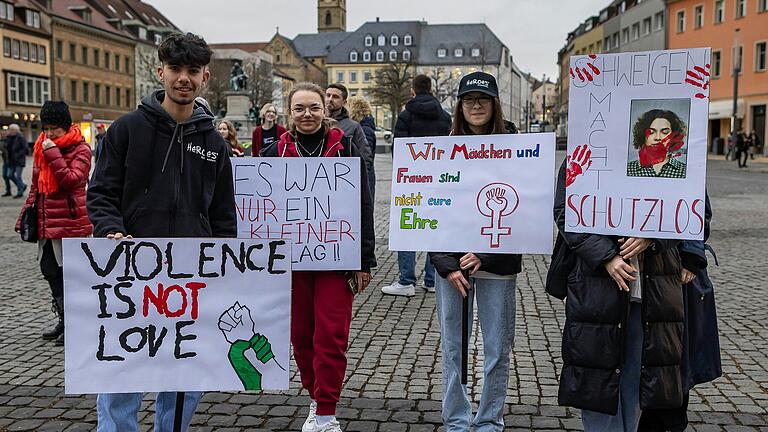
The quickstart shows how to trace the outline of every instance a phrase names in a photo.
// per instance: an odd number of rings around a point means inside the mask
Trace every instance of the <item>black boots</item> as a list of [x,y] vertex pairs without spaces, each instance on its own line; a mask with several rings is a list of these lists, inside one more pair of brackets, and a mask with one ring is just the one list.
[[53,299],[53,305],[52,310],[58,317],[58,321],[56,325],[50,329],[42,333],[42,338],[46,340],[52,340],[56,339],[56,345],[63,345],[64,339],[64,308],[63,297],[57,297]]

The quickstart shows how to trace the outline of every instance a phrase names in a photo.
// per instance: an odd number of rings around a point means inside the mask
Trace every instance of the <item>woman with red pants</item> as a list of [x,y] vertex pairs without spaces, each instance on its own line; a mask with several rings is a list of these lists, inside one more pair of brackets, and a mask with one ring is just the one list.
[[330,120],[325,117],[325,92],[317,85],[310,83],[298,83],[289,94],[289,105],[292,119],[290,129],[280,137],[278,143],[263,150],[261,156],[296,157],[331,157],[350,156],[360,158],[361,240],[361,269],[357,271],[293,271],[291,340],[303,387],[307,389],[312,400],[308,416],[302,428],[303,432],[341,432],[340,425],[334,416],[345,374],[347,361],[346,356],[352,312],[353,291],[362,292],[371,281],[370,269],[375,266],[373,218],[373,208],[368,187],[365,165],[358,151],[338,128],[331,127]]

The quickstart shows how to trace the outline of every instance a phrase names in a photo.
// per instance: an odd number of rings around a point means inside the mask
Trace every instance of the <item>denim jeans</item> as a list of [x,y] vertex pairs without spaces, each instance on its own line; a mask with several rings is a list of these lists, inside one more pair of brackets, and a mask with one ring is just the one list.
[[468,322],[470,338],[472,331],[473,304],[476,298],[481,331],[483,338],[484,366],[482,392],[477,414],[472,419],[472,408],[468,398],[466,385],[461,384],[462,314],[462,297],[449,281],[436,275],[436,303],[441,332],[443,404],[443,420],[446,432],[469,431],[471,424],[476,432],[504,431],[503,413],[508,384],[510,362],[510,353],[514,340],[516,307],[515,300],[516,279],[469,279],[474,289],[470,292],[469,301],[470,318]]
[[[416,252],[410,251],[399,251],[398,254],[399,278],[399,283],[402,285],[410,285],[416,283],[415,264],[416,256]],[[425,258],[425,263],[424,286],[431,287],[435,286],[435,270],[427,254]]]
[[[22,179],[22,174],[24,167],[22,166],[8,166],[8,180],[13,181],[17,188],[17,194],[20,195],[22,194],[25,188],[25,185]],[[6,191],[10,191],[10,187],[8,187]],[[8,184],[5,185],[8,186]]]
[[[97,398],[97,415],[98,421],[97,432],[138,432],[137,416],[144,393],[113,393],[111,394],[99,394]],[[157,394],[156,401],[155,432],[172,432],[175,414],[176,392],[162,392]],[[181,431],[187,430],[199,401],[202,396],[203,392],[185,392],[183,417]]]
[[7,163],[3,163],[2,168],[2,177],[4,181],[5,187],[5,193],[9,194],[11,193],[10,174],[10,167]]
[[641,304],[632,302],[630,306],[630,313],[628,325],[627,340],[625,348],[625,361],[620,379],[620,386],[618,410],[615,416],[586,410],[582,410],[582,421],[585,432],[633,432],[637,431],[641,415],[639,399],[643,334],[641,315]]

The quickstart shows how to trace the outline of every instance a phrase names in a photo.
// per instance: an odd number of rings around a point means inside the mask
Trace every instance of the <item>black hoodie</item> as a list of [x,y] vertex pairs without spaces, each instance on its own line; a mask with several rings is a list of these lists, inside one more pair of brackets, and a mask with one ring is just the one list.
[[395,127],[394,138],[406,137],[444,136],[449,135],[451,126],[451,120],[450,116],[442,107],[437,99],[430,94],[417,94],[406,104],[405,108],[399,115]]
[[119,118],[107,131],[103,152],[99,158],[88,189],[87,206],[89,217],[94,227],[94,236],[101,237],[118,232],[139,237],[236,237],[237,228],[231,165],[227,145],[214,128],[212,115],[204,106],[196,104],[192,116],[179,124],[160,106],[165,94],[162,89],[143,99],[138,109]]

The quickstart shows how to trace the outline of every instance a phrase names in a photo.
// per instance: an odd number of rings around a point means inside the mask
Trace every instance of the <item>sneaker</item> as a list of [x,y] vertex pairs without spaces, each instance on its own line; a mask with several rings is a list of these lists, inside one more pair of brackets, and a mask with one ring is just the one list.
[[3,195],[2,193],[2,197],[7,197],[12,195],[10,191],[6,191]]
[[431,286],[423,285],[423,287],[426,291],[430,293],[434,293],[435,291],[435,286],[433,285]]
[[316,420],[316,416],[317,404],[315,401],[311,401],[307,418],[304,423],[302,427],[302,432],[314,432],[317,427]]
[[314,432],[343,432],[338,421],[335,419],[333,420],[332,420],[328,423],[322,426],[317,426],[315,427]]
[[413,284],[405,285],[401,285],[398,281],[392,284],[381,288],[381,292],[385,294],[391,295],[402,296],[410,297],[415,295],[415,287]]

